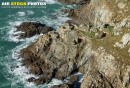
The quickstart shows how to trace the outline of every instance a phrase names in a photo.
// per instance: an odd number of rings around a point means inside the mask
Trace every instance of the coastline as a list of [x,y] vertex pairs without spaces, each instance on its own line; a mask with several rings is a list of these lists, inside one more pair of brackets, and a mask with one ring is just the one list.
[[[120,37],[115,34],[119,32],[117,31],[116,27],[122,29],[122,30],[118,30],[122,32],[125,34],[118,34],[121,36],[126,34],[130,32],[129,30],[123,31],[122,31],[123,29],[124,25],[120,27],[120,26],[117,27],[117,24],[122,25],[121,20],[117,18],[113,19],[113,15],[117,13],[118,12],[112,12],[111,8],[109,8],[108,4],[114,4],[111,2],[104,2],[101,0],[97,1],[99,2],[94,2],[94,0],[92,0],[86,4],[84,4],[79,8],[72,10],[69,11],[69,15],[72,19],[72,20],[65,23],[58,30],[50,31],[52,32],[47,32],[41,36],[34,42],[25,48],[23,48],[20,52],[20,57],[22,57],[22,62],[28,69],[29,67],[30,72],[38,76],[38,78],[32,77],[31,76],[28,80],[29,82],[33,82],[37,84],[42,84],[51,82],[53,78],[61,80],[65,80],[68,76],[69,77],[68,82],[58,85],[51,87],[54,88],[91,88],[95,87],[103,88],[107,87],[108,88],[129,88],[129,81],[128,83],[129,75],[129,53],[127,52],[130,46],[129,41],[130,40],[126,41],[128,43],[123,43],[125,48],[120,51],[122,51],[127,54],[120,54],[120,53],[118,49],[113,47],[113,42],[117,41],[118,43]],[[83,74],[84,74],[84,79],[81,83],[80,81],[79,83],[78,76],[73,75],[79,72]],[[119,20],[117,22],[113,23],[115,20]],[[126,19],[123,16],[122,14],[122,18],[122,19]],[[125,16],[129,15],[125,12]],[[71,5],[74,2],[70,2]],[[116,8],[113,7],[114,11]],[[111,53],[111,52],[111,51],[115,53]],[[106,7],[103,6],[105,5]],[[129,33],[128,36],[129,38]]]

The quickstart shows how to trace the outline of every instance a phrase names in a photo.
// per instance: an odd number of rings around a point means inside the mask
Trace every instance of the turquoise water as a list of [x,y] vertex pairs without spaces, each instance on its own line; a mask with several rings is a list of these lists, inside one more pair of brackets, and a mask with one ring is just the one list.
[[[20,61],[18,57],[17,59],[18,53],[18,51],[30,43],[34,41],[37,37],[38,36],[33,36],[35,37],[27,39],[23,40],[19,40],[12,36],[12,35],[14,32],[15,28],[14,26],[26,21],[37,21],[43,23],[44,23],[55,28],[57,28],[68,19],[66,16],[60,13],[60,9],[64,8],[64,6],[56,2],[57,3],[52,3],[52,0],[48,0],[47,5],[46,5],[42,8],[0,8],[0,88],[42,88],[46,87],[45,85],[35,86],[34,84],[26,82],[26,78],[30,77],[30,74],[27,74],[28,71],[27,70],[24,66],[21,66],[21,62]],[[3,1],[5,2],[10,0],[8,0],[1,0],[0,3]],[[19,1],[21,0],[11,0],[12,1]],[[30,0],[31,1],[37,1],[35,0]],[[26,0],[22,0],[22,1],[26,1]],[[32,77],[32,74],[31,75]]]

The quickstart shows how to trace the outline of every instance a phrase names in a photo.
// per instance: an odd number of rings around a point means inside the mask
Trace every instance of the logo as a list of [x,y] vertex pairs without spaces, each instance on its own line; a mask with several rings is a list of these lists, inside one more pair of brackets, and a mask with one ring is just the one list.
[[2,8],[10,8],[15,7],[13,8],[17,7],[15,8],[20,7],[23,8],[21,7],[27,8],[31,8],[35,7],[33,8],[41,7],[46,5],[46,2],[2,2],[1,5]]

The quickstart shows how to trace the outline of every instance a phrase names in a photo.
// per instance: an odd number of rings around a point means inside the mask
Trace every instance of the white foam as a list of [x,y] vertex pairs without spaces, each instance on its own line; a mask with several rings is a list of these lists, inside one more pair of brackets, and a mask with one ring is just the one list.
[[[19,59],[19,53],[21,49],[25,48],[31,43],[35,41],[36,41],[37,38],[43,34],[39,35],[37,35],[30,38],[21,39],[17,39],[19,38],[15,36],[15,37],[12,35],[22,33],[20,32],[15,32],[16,30],[15,26],[17,26],[21,24],[23,22],[21,21],[15,21],[13,22],[9,22],[10,27],[9,25],[8,28],[9,29],[11,29],[8,33],[9,36],[8,41],[12,41],[16,42],[23,41],[23,43],[21,45],[17,46],[12,50],[11,49],[12,54],[7,56],[6,58],[9,59],[9,60],[11,63],[8,62],[8,64],[5,64],[8,69],[8,71],[12,76],[13,74],[13,79],[9,79],[11,78],[8,79],[12,81],[11,84],[12,88],[20,87],[19,86],[19,84],[23,84],[24,86],[24,88],[38,88],[32,83],[30,83],[26,81],[28,78],[32,77],[39,78],[35,76],[36,75],[30,74],[29,73],[28,69],[24,66],[22,66],[21,59],[20,57]],[[11,66],[16,65],[13,67]],[[8,78],[7,76],[6,78]]]
[[[16,86],[19,86],[19,83],[24,85],[24,88],[38,88],[32,83],[27,82],[27,79],[31,77],[38,78],[38,77],[32,74],[31,73],[30,75],[28,70],[24,65],[23,67],[21,62],[22,58],[19,58],[19,51],[23,48],[27,47],[29,44],[27,44],[31,41],[26,40],[24,43],[19,46],[17,46],[14,50],[13,48],[11,56],[10,55],[6,58],[10,59],[11,62],[12,60],[14,61],[10,64],[6,64],[7,69],[8,67],[8,71],[12,76],[13,74],[13,79],[8,79],[12,81],[11,85],[12,87],[13,88],[15,87],[16,88]],[[10,56],[11,57],[13,58],[11,60]],[[14,59],[16,60],[13,60]],[[13,66],[15,67],[12,67]]]
[[63,84],[63,81],[61,80],[56,79],[52,79],[50,83],[46,85],[49,87],[52,87],[54,85],[58,85]]
[[[62,25],[64,25],[62,24],[71,18],[67,17],[65,16],[67,15],[64,15],[60,13],[59,14],[55,14],[55,18],[53,19],[49,18],[45,16],[41,17],[40,19],[45,21],[43,22],[49,26],[51,26],[55,28],[56,29],[57,29]],[[52,13],[52,15],[53,15],[53,14]]]
[[34,15],[34,12],[30,10],[28,10],[24,12],[17,12],[16,15],[23,17],[29,15]]
[[20,32],[16,32],[15,33],[16,29],[15,27],[10,27],[11,30],[8,32],[8,36],[9,36],[8,40],[11,41],[17,42],[22,41],[23,41],[23,39],[19,39],[19,36],[14,36],[14,35],[22,33],[23,32],[18,31]]
[[9,22],[8,31],[9,29],[8,34],[9,38],[7,39],[10,41],[18,42],[22,40],[17,39],[20,37],[18,36],[14,36],[14,34],[18,34],[22,32],[15,32],[16,30],[16,26],[18,26],[23,22],[21,21],[16,21],[12,22],[13,21]]
[[[57,18],[53,19],[49,18],[46,16],[45,16],[34,18],[26,19],[25,21],[25,19],[24,17],[24,21],[23,20],[21,17],[20,19],[18,18],[20,21],[15,21],[11,22],[13,21],[9,22],[8,31],[9,29],[8,36],[9,36],[8,40],[11,41],[18,42],[26,40],[24,39],[19,39],[19,36],[13,36],[21,33],[23,32],[16,32],[16,30],[15,26],[18,26],[23,22],[29,21],[27,20],[33,20],[30,22],[36,22],[37,21],[43,23],[47,24],[46,25],[54,27],[56,29],[60,28],[58,27],[60,26],[66,21],[70,19],[71,18],[66,17],[66,15],[58,14],[57,13]],[[28,10],[28,14],[33,14],[33,12],[29,11]]]
[[34,15],[34,12],[30,10],[27,10],[27,15]]
[[13,27],[15,26],[19,26],[22,22],[23,21],[13,21],[9,22],[9,25]]
[[57,0],[38,0],[40,1],[44,1],[48,4],[53,4],[57,3]]
[[26,12],[17,12],[16,14],[19,16],[26,16]]
[[[36,35],[30,38],[20,39],[19,40],[19,34],[23,33],[25,32],[17,31],[16,33],[16,27],[14,26],[17,26],[21,24],[21,23],[25,21],[15,21],[13,22],[9,22],[10,27],[9,25],[8,28],[9,29],[10,29],[8,32],[8,37],[9,35],[8,41],[12,41],[18,43],[16,42],[25,41],[27,42],[25,43],[30,42],[31,42],[35,40],[40,36],[43,34],[39,35]],[[14,35],[18,35],[18,36],[14,36]]]

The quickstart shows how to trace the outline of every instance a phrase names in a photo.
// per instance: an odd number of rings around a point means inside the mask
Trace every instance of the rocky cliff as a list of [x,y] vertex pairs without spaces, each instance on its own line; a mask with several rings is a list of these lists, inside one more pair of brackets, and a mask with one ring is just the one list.
[[[47,32],[42,36],[38,38],[38,40],[27,47],[21,50],[20,55],[23,59],[22,60],[25,66],[29,68],[30,72],[38,76],[38,78],[29,78],[28,81],[30,82],[34,82],[38,84],[49,83],[53,77],[54,78],[62,80],[70,76],[70,79],[65,83],[63,85],[53,86],[53,88],[130,88],[130,31],[130,0],[123,0],[125,1],[119,0],[81,0],[83,1],[75,0],[58,0],[67,4],[76,4],[80,7],[73,10],[69,10],[69,16],[73,19],[62,26],[56,31]],[[80,85],[78,78],[74,76],[74,73],[78,73],[76,72],[80,72],[84,74],[84,79]]]
[[39,78],[32,81],[36,81],[36,83],[48,83],[53,78],[60,79],[62,80],[71,75],[73,72],[77,72],[77,70],[81,67],[85,65],[85,64],[91,56],[91,44],[89,39],[83,34],[84,30],[78,29],[78,27],[74,25],[69,25],[67,22],[66,24],[56,31],[49,32],[41,37],[35,42],[33,43],[29,46],[28,47],[21,50],[21,57],[23,58],[23,62],[26,66],[30,68],[30,72],[34,74],[39,76]]

